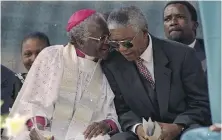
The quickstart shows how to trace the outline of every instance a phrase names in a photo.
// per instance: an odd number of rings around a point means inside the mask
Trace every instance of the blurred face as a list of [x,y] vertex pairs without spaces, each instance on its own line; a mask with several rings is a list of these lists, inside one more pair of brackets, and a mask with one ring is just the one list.
[[96,21],[91,23],[90,24],[88,27],[88,31],[91,35],[89,36],[87,41],[85,43],[84,41],[84,46],[82,51],[88,55],[91,56],[101,59],[106,59],[108,55],[109,50],[109,46],[107,42],[108,39],[110,34],[106,23],[104,19],[96,19]]
[[110,31],[111,35],[110,40],[112,43],[110,43],[111,46],[116,48],[128,61],[133,61],[140,57],[140,55],[144,52],[148,45],[147,33],[142,32],[144,31],[135,32],[135,30],[130,26],[127,27],[114,29],[111,29]]
[[22,47],[22,60],[24,65],[27,70],[29,70],[30,69],[38,54],[46,47],[47,47],[47,44],[43,41],[38,39],[32,38],[30,38],[23,42]]
[[198,25],[198,23],[191,20],[191,15],[186,6],[185,6],[181,4],[172,4],[168,6],[167,6],[164,11],[164,26],[165,36],[169,39],[183,43],[187,44],[191,44],[195,38],[195,31]]

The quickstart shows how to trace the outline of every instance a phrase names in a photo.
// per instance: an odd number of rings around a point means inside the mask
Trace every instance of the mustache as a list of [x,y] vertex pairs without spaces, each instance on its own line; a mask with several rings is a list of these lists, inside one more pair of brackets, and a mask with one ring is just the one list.
[[179,27],[171,27],[170,29],[169,27],[169,32],[176,31],[181,31],[183,30]]

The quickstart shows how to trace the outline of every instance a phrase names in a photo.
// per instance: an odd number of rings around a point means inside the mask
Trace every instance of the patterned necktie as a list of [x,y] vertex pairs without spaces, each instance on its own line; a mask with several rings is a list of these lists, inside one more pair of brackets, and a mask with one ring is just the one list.
[[139,57],[137,61],[136,59],[136,64],[140,72],[144,77],[147,81],[148,79],[148,81],[154,90],[155,87],[155,84],[153,79],[152,78],[151,74],[147,68],[143,63],[144,60],[140,58]]

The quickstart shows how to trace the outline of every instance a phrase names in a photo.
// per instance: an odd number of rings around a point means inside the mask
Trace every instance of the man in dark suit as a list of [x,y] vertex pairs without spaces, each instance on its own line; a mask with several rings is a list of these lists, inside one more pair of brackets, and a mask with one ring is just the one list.
[[8,114],[9,112],[9,108],[12,107],[13,102],[12,95],[13,97],[13,93],[16,77],[15,79],[15,74],[9,69],[6,67],[2,65],[1,66],[1,100],[4,102],[2,106],[1,107],[1,114]]
[[115,95],[115,99],[114,100],[121,127],[124,132],[114,135],[111,139],[115,140],[134,139],[146,140],[146,136],[141,123],[142,117],[146,119],[151,117],[153,121],[158,121],[162,128],[162,134],[160,138],[164,140],[171,140],[180,136],[182,132],[188,129],[211,124],[211,119],[209,105],[208,92],[206,78],[202,69],[200,61],[196,57],[194,50],[182,44],[176,42],[158,39],[148,33],[147,23],[145,18],[141,11],[136,6],[124,7],[111,12],[108,18],[107,22],[111,35],[109,44],[117,50],[112,52],[107,60],[102,61],[101,65],[104,72]]
[[168,39],[176,41],[187,45],[190,47],[195,49],[197,58],[201,61],[202,65],[202,67],[206,72],[206,59],[203,39],[197,39],[196,36],[196,30],[198,26],[197,16],[197,12],[192,4],[186,1],[169,1],[171,2],[167,3],[164,9],[164,27],[165,35]]

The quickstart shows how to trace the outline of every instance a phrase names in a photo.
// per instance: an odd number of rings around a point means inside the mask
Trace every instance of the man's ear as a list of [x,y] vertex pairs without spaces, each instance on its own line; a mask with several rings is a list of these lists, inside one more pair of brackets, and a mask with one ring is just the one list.
[[84,46],[84,41],[80,40],[82,41],[77,41],[72,35],[71,39],[72,38],[70,42],[72,44],[76,47],[80,49]]
[[143,36],[144,38],[147,37],[148,33],[148,31],[146,30],[143,31]]
[[196,31],[199,25],[199,23],[195,21],[193,21],[193,28],[191,28],[195,31]]

